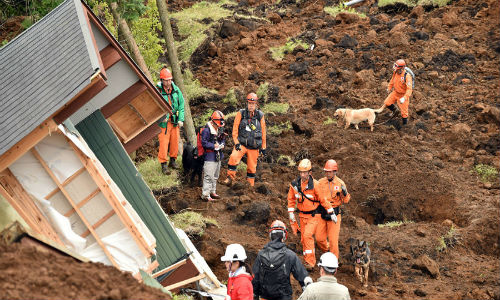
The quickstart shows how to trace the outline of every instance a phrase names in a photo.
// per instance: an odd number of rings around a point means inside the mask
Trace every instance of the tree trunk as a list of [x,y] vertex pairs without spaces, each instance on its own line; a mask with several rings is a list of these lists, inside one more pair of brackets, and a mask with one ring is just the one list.
[[140,52],[136,42],[125,19],[121,18],[117,8],[118,6],[116,2],[112,2],[110,6],[111,11],[113,16],[115,20],[118,24],[119,30],[123,35],[125,37],[127,46],[133,58],[147,78],[152,82],[153,78],[152,77],[141,53]]
[[157,5],[163,32],[166,42],[168,54],[168,58],[171,66],[174,80],[175,84],[180,88],[185,100],[185,120],[184,124],[188,140],[192,145],[196,145],[196,135],[193,121],[190,108],[189,101],[185,92],[182,74],[180,68],[176,50],[171,26],[168,14],[167,6],[164,0],[156,0]]

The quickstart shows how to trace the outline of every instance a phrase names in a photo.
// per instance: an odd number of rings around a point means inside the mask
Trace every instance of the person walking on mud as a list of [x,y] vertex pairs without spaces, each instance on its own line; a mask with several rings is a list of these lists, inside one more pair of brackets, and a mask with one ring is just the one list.
[[168,175],[170,171],[167,164],[168,160],[168,156],[170,156],[170,167],[176,169],[178,168],[176,161],[178,154],[178,146],[180,135],[180,129],[183,125],[184,119],[184,99],[181,90],[174,84],[172,74],[167,68],[163,68],[160,72],[160,81],[157,85],[157,87],[164,99],[172,108],[172,114],[167,114],[163,120],[159,124],[161,131],[158,136],[159,142],[158,159],[161,164],[162,169],[162,173]]
[[306,269],[313,270],[316,261],[315,252],[315,243],[314,236],[316,236],[316,241],[322,251],[328,251],[328,245],[325,234],[322,239],[319,239],[317,233],[317,227],[321,220],[321,205],[330,215],[334,211],[330,203],[324,197],[320,199],[317,187],[319,182],[312,178],[312,166],[309,159],[304,159],[298,164],[299,177],[291,182],[287,198],[288,202],[288,209],[291,226],[295,226],[296,222],[294,212],[296,207],[299,212],[300,224],[301,240],[304,258],[306,262]]
[[228,272],[229,276],[227,283],[227,297],[224,299],[233,300],[254,300],[252,283],[253,275],[250,273],[251,269],[246,265],[245,261],[247,257],[245,250],[240,244],[229,244],[226,249],[225,255],[221,257],[221,261],[223,261]]
[[329,251],[333,253],[338,259],[339,255],[339,250],[338,243],[341,221],[340,206],[345,203],[348,203],[350,199],[350,195],[347,190],[346,184],[338,177],[336,175],[338,171],[338,166],[336,160],[331,159],[326,162],[324,167],[325,177],[321,178],[318,182],[317,188],[320,198],[328,201],[331,205],[334,212],[329,214],[326,210],[321,214],[322,218],[318,224],[317,233],[317,240],[323,240],[328,236],[329,247]]
[[259,152],[264,155],[266,150],[266,126],[263,112],[257,109],[258,96],[254,93],[247,94],[247,108],[239,110],[235,117],[232,133],[234,144],[234,148],[230,156],[228,164],[227,179],[222,183],[229,187],[236,178],[236,168],[243,156],[247,154],[247,180],[252,187],[255,183],[257,163]]
[[394,104],[397,103],[398,106],[401,113],[403,125],[405,125],[408,123],[409,113],[409,106],[410,98],[412,94],[413,86],[413,76],[410,70],[406,66],[406,62],[402,59],[398,59],[394,64],[392,77],[387,88],[387,92],[390,93],[384,102],[384,105],[389,108],[394,115],[396,108]]

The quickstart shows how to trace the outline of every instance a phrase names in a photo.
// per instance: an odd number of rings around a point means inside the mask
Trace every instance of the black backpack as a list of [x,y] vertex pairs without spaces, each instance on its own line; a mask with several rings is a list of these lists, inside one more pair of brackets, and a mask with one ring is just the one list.
[[260,279],[261,295],[265,298],[276,298],[292,294],[292,291],[290,283],[290,275],[286,268],[287,258],[286,254],[287,248],[283,246],[281,249],[277,249],[270,247],[266,247],[259,253],[260,261],[259,269]]

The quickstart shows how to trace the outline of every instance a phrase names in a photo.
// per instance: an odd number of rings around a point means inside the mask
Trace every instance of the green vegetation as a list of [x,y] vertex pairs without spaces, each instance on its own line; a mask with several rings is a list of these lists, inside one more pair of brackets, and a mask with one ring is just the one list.
[[188,99],[192,99],[206,94],[216,93],[216,91],[212,90],[209,89],[202,86],[198,79],[195,79],[192,73],[189,69],[186,69],[183,75],[185,90],[186,95],[184,96],[188,98]]
[[304,42],[299,39],[288,38],[286,44],[282,46],[276,47],[271,47],[269,50],[271,53],[272,58],[275,60],[280,61],[284,58],[285,54],[291,53],[296,47],[300,46],[305,49],[306,49],[310,46],[308,44]]
[[475,165],[471,172],[472,173],[476,173],[481,181],[481,182],[485,183],[489,182],[492,183],[498,180],[499,172],[495,167],[483,164],[477,164],[479,165]]
[[268,98],[268,93],[269,83],[267,82],[263,82],[258,88],[256,93],[258,97],[259,101],[263,102],[267,102]]
[[[0,1],[0,17],[7,19],[14,16],[30,16],[25,19],[31,19],[31,23],[30,25],[41,19],[44,16],[60,4],[64,0],[40,0],[36,1]],[[29,27],[23,27],[25,29]]]
[[240,162],[237,167],[237,171],[241,174],[245,174],[246,172],[247,166],[244,162]]
[[234,118],[238,112],[239,111],[236,111],[232,112],[228,114],[225,115],[225,119],[227,120],[231,118]]
[[289,104],[287,103],[280,103],[274,102],[272,103],[268,103],[263,106],[262,106],[261,110],[265,113],[274,113],[283,114],[287,112],[289,108]]
[[271,135],[278,135],[282,133],[283,131],[292,129],[292,126],[290,121],[285,121],[287,122],[276,125],[266,127],[267,133]]
[[191,296],[184,294],[173,294],[172,300],[192,300],[195,299]]
[[[161,166],[156,158],[150,158],[142,162],[137,165],[138,172],[139,171],[143,177],[143,178],[148,185],[152,190],[156,190],[176,186],[180,184],[179,180],[177,177],[177,172],[174,172],[170,175],[164,175],[161,171]],[[177,161],[178,165],[182,165],[182,158],[178,156]]]
[[34,24],[34,22],[32,18],[30,17],[26,17],[28,18],[24,18],[24,19],[21,23],[21,28],[22,26],[23,30],[26,30],[27,29]]
[[438,244],[436,247],[437,252],[442,252],[448,249],[448,248],[452,248],[459,243],[459,235],[456,230],[456,228],[452,225],[448,232],[444,235],[439,238],[438,240]]
[[378,227],[383,228],[383,227],[387,227],[391,228],[398,227],[405,224],[413,224],[414,222],[410,220],[411,221],[405,220],[401,221],[394,221],[388,222],[384,224],[378,224]]
[[200,214],[196,212],[190,211],[184,211],[186,212],[179,213],[172,216],[171,214],[171,219],[176,227],[181,229],[189,235],[193,235],[202,236],[207,226],[207,224],[211,225],[218,226],[217,222],[211,218],[207,218]]
[[236,97],[235,90],[236,89],[232,88],[227,91],[226,95],[223,100],[223,103],[229,104],[236,107],[237,105],[238,107],[238,101]]
[[205,126],[211,116],[214,110],[208,109],[201,115],[195,118],[194,117],[194,122],[195,128]]
[[408,7],[412,7],[420,5],[423,6],[434,6],[441,7],[446,5],[450,3],[452,0],[379,0],[378,2],[378,6],[381,7],[389,5],[393,5],[399,3],[401,3],[407,5]]
[[280,155],[277,160],[276,162],[279,164],[288,166],[292,167],[296,165],[295,161],[289,156],[287,155]]
[[[233,13],[222,6],[233,3],[231,0],[223,0],[216,3],[204,1],[199,2],[188,8],[171,14],[170,17],[176,19],[180,35],[186,38],[179,42],[179,59],[182,60],[187,61],[201,43],[205,40],[207,36],[204,32],[220,19],[231,15]],[[209,18],[211,22],[204,22],[208,20]]]
[[344,12],[348,13],[355,14],[363,18],[366,18],[366,15],[357,11],[353,8],[344,4],[344,2],[340,2],[337,6],[330,6],[324,7],[324,11],[329,14],[335,17],[338,14]]
[[0,44],[0,48],[4,46],[8,43],[8,40],[4,39],[6,40],[3,40]]
[[333,118],[329,117],[323,122],[324,125],[337,124],[337,120]]

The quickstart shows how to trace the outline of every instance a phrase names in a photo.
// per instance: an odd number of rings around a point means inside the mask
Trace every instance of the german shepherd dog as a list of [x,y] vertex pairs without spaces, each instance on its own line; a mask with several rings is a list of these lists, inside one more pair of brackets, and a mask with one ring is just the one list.
[[366,242],[356,239],[351,244],[350,248],[351,252],[351,256],[353,260],[355,268],[355,274],[360,282],[362,283],[364,287],[368,287],[368,278],[369,272],[370,258],[371,252]]

